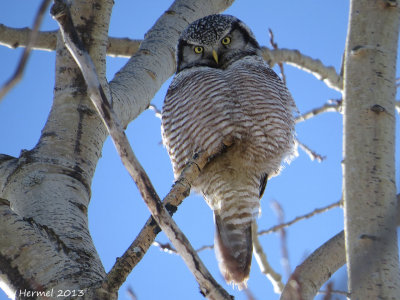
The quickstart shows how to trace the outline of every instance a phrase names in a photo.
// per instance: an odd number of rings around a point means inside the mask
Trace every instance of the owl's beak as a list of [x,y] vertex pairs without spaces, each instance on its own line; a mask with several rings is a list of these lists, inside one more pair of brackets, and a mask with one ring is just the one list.
[[213,57],[217,64],[218,64],[218,55],[216,51],[216,50],[213,49],[212,52]]

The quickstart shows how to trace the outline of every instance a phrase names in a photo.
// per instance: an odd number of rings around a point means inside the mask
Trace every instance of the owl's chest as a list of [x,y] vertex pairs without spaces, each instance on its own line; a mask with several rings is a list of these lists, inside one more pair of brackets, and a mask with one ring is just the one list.
[[176,99],[177,114],[181,115],[189,112],[191,116],[204,126],[218,128],[222,125],[236,127],[237,130],[244,130],[257,126],[260,119],[266,119],[268,114],[268,101],[269,93],[267,83],[261,76],[246,69],[235,68],[228,70],[224,70],[205,68],[202,70],[198,70],[194,72],[188,72],[181,82],[180,87],[180,95]]

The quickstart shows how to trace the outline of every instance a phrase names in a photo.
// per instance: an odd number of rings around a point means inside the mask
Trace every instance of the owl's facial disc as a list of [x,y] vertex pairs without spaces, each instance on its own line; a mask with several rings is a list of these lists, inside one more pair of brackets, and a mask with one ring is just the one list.
[[247,26],[235,17],[224,15],[212,15],[191,23],[182,34],[178,44],[177,53],[177,73],[188,68],[204,66],[214,68],[224,69],[234,62],[246,56],[255,55],[260,55],[260,48],[251,31]]

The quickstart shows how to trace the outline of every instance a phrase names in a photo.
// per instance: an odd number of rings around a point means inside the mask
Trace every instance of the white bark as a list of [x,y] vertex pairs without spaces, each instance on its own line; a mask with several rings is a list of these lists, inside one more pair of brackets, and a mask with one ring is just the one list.
[[395,71],[400,18],[399,11],[400,5],[395,1],[351,0],[349,27],[346,48],[344,74],[344,159],[343,172],[346,250],[349,279],[349,289],[352,300],[365,299],[398,299],[400,292],[400,285],[396,225],[396,198],[394,148],[395,130]]

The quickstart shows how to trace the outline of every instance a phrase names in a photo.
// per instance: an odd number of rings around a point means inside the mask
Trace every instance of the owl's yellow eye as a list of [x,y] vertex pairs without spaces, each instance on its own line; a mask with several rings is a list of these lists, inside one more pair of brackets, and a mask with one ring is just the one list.
[[199,54],[203,52],[204,48],[200,46],[195,46],[194,48],[194,52],[197,54]]
[[227,45],[231,43],[231,38],[228,36],[227,36],[223,38],[221,42],[223,45]]

